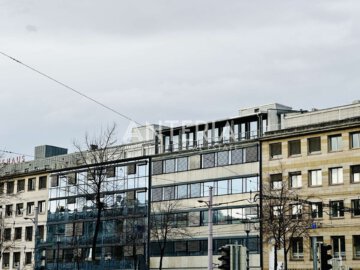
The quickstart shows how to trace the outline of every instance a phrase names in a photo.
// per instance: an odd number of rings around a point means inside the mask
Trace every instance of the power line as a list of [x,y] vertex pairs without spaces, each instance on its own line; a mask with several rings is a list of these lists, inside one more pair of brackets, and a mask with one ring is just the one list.
[[28,65],[9,55],[1,51],[0,50],[0,54],[1,54],[8,58],[25,67],[41,75],[42,76],[47,78],[60,85],[77,94],[87,99],[116,114],[121,117],[133,122],[140,126],[142,125],[142,124],[122,113],[121,113],[107,105],[97,100],[66,84],[38,70]]

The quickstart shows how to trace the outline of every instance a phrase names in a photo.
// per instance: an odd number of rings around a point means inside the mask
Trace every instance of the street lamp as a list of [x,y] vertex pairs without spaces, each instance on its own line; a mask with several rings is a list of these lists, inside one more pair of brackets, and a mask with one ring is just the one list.
[[249,270],[249,234],[251,230],[251,221],[249,221],[247,220],[244,225],[246,234],[246,258],[247,266],[247,270]]
[[32,221],[35,227],[35,232],[34,239],[35,237],[34,250],[34,269],[37,270],[39,266],[39,262],[38,245],[39,236],[38,227],[38,207],[34,207],[34,218],[26,217],[24,217],[25,220],[29,220]]
[[212,209],[213,203],[213,196],[212,191],[213,193],[213,187],[211,186],[209,186],[209,201],[199,200],[197,201],[200,203],[204,203],[207,205],[208,209],[208,270],[212,270],[213,268],[213,229],[212,227],[213,223],[212,219],[213,219]]

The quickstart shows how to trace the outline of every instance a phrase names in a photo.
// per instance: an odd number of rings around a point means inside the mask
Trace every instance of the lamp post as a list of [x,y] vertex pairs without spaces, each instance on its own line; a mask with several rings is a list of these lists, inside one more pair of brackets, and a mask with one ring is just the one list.
[[32,221],[35,227],[35,232],[34,236],[35,240],[34,247],[34,269],[37,270],[39,267],[39,262],[38,245],[39,238],[38,225],[38,207],[34,207],[34,218],[24,217],[25,220],[29,220]]
[[213,227],[212,229],[213,221],[212,207],[213,205],[213,196],[212,191],[213,193],[213,187],[211,186],[209,186],[209,201],[199,200],[197,201],[200,203],[204,203],[207,205],[208,209],[208,270],[212,270],[213,268]]
[[250,266],[249,268],[249,234],[251,230],[251,223],[250,221],[246,221],[244,225],[245,225],[246,239],[246,265],[247,265],[246,269],[249,270]]

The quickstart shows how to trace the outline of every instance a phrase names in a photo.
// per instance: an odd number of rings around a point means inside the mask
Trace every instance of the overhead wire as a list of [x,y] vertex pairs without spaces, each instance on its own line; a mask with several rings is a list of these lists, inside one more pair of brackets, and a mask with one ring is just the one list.
[[0,50],[0,54],[25,67],[54,82],[81,96],[84,98],[89,100],[106,109],[116,114],[121,117],[133,122],[140,126],[143,125],[132,118],[123,113],[122,113],[107,105],[103,103],[76,89],[47,74],[11,56],[1,51]]

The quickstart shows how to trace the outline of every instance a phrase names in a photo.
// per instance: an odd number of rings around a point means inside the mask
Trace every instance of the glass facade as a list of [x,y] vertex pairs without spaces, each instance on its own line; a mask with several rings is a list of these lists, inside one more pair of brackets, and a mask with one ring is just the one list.
[[[110,165],[91,167],[79,170],[65,171],[51,176],[51,185],[49,192],[47,238],[46,242],[42,243],[42,254],[46,259],[46,269],[108,269],[130,269],[144,269],[147,262],[146,256],[148,247],[148,211],[149,163],[146,159],[130,163],[115,163]],[[96,250],[91,250],[95,233],[95,226],[99,205],[101,205],[101,221],[99,230],[97,231]],[[97,190],[100,192],[100,202],[96,201]],[[91,261],[93,252],[95,252],[96,263]]]

